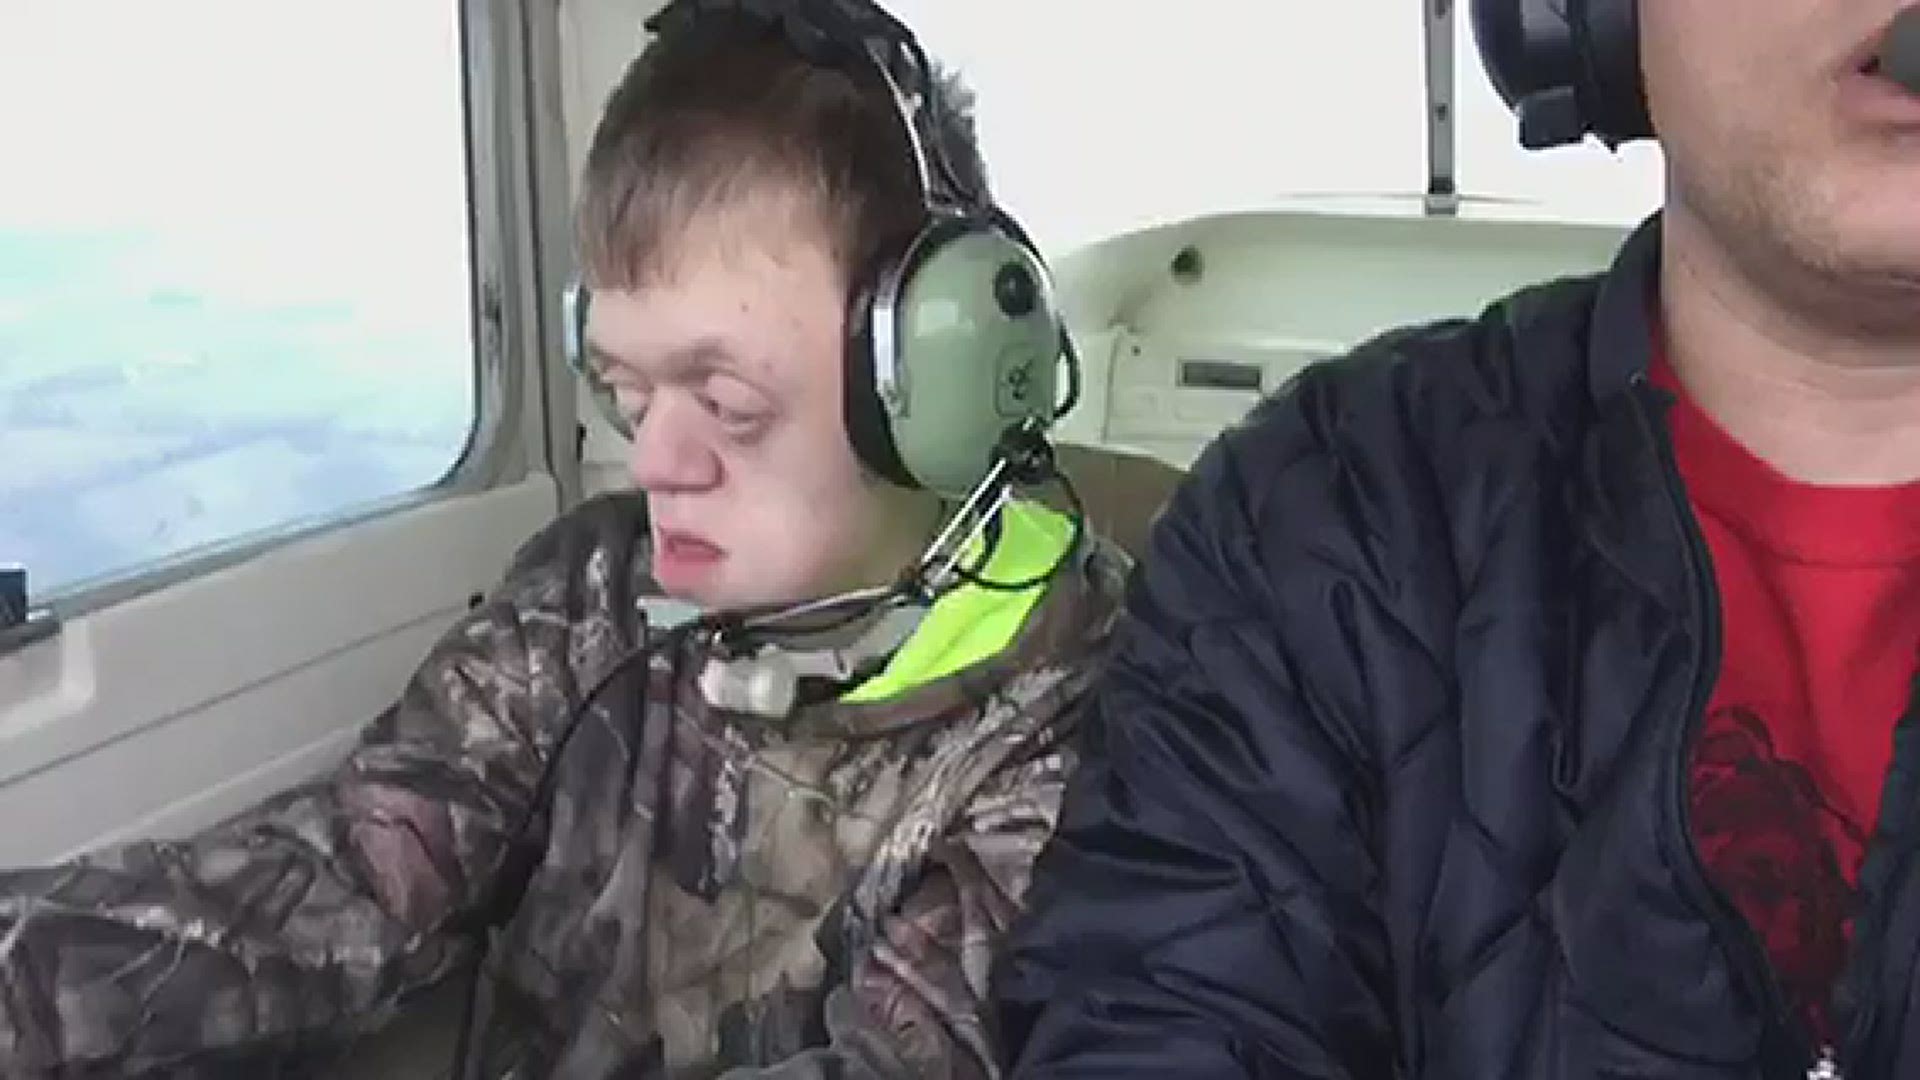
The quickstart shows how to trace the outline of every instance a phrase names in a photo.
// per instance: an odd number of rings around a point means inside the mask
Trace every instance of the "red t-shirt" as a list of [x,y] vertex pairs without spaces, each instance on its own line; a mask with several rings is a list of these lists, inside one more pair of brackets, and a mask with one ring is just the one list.
[[1891,756],[1893,727],[1906,709],[1920,646],[1920,482],[1884,487],[1824,487],[1793,481],[1751,454],[1686,397],[1664,361],[1656,361],[1653,381],[1680,396],[1670,418],[1678,463],[1711,555],[1721,601],[1723,664],[1692,757],[1691,811],[1695,838],[1709,873],[1766,944],[1789,1008],[1825,1040],[1834,1037],[1828,1012],[1833,985],[1845,963],[1859,873]]

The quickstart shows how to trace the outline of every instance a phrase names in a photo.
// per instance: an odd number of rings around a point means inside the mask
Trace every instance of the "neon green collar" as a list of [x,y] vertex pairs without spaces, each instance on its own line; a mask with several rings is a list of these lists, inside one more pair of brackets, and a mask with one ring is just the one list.
[[[1017,592],[964,583],[934,603],[918,627],[879,674],[840,697],[844,703],[859,704],[894,698],[987,659],[1009,647],[1049,586],[1041,584]],[[1073,520],[1035,502],[1011,502],[1002,510],[1003,532],[981,576],[991,581],[1018,582],[1043,575],[1055,565],[1072,541]],[[966,553],[975,557],[979,540]]]

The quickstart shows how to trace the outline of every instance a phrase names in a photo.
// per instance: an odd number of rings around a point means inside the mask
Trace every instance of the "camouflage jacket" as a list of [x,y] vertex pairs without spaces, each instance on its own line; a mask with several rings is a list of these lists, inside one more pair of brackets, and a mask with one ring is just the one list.
[[[495,1004],[482,1038],[482,1077],[648,1078],[977,1077],[996,1073],[982,1011],[991,947],[1020,903],[1032,859],[1051,831],[1070,756],[1070,715],[1117,606],[1125,557],[1101,541],[1087,545],[1001,654],[890,701],[806,706],[782,722],[718,712],[692,687],[699,657],[669,652],[610,680],[559,757],[540,860],[488,959]],[[470,967],[473,934],[455,932],[487,898],[542,768],[575,704],[645,632],[646,532],[638,501],[614,496],[587,504],[528,543],[494,596],[452,629],[336,772],[187,842],[135,843],[62,867],[0,873],[0,1077],[327,1075],[342,1046],[393,1017],[419,991]]]

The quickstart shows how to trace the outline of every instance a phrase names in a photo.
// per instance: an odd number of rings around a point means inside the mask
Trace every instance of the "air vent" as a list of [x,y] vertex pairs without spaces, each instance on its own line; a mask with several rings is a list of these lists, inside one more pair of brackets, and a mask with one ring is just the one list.
[[1264,378],[1263,366],[1257,363],[1221,360],[1181,360],[1179,366],[1178,385],[1183,388],[1196,388],[1247,392],[1257,394],[1262,391]]

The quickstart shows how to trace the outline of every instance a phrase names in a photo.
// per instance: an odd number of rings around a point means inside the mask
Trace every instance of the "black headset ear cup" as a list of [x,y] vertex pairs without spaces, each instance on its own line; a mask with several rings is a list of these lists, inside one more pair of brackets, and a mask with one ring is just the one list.
[[1590,133],[1610,146],[1653,135],[1641,76],[1637,0],[1472,0],[1472,23],[1477,47],[1491,84],[1520,120],[1520,141],[1530,149],[1575,143]]
[[1534,84],[1534,78],[1528,68],[1528,42],[1524,31],[1523,0],[1471,0],[1469,11],[1472,33],[1483,70],[1496,93],[1509,109],[1517,109],[1521,100]]
[[889,270],[889,262],[884,259],[874,271],[858,279],[850,293],[843,358],[843,411],[847,436],[858,460],[885,480],[913,490],[922,486],[908,473],[892,434],[891,424],[875,383],[877,363],[872,326],[872,308],[879,280]]
[[1638,0],[1570,0],[1570,7],[1575,16],[1575,41],[1585,62],[1588,99],[1584,104],[1592,132],[1610,146],[1654,135],[1645,92],[1641,59]]

